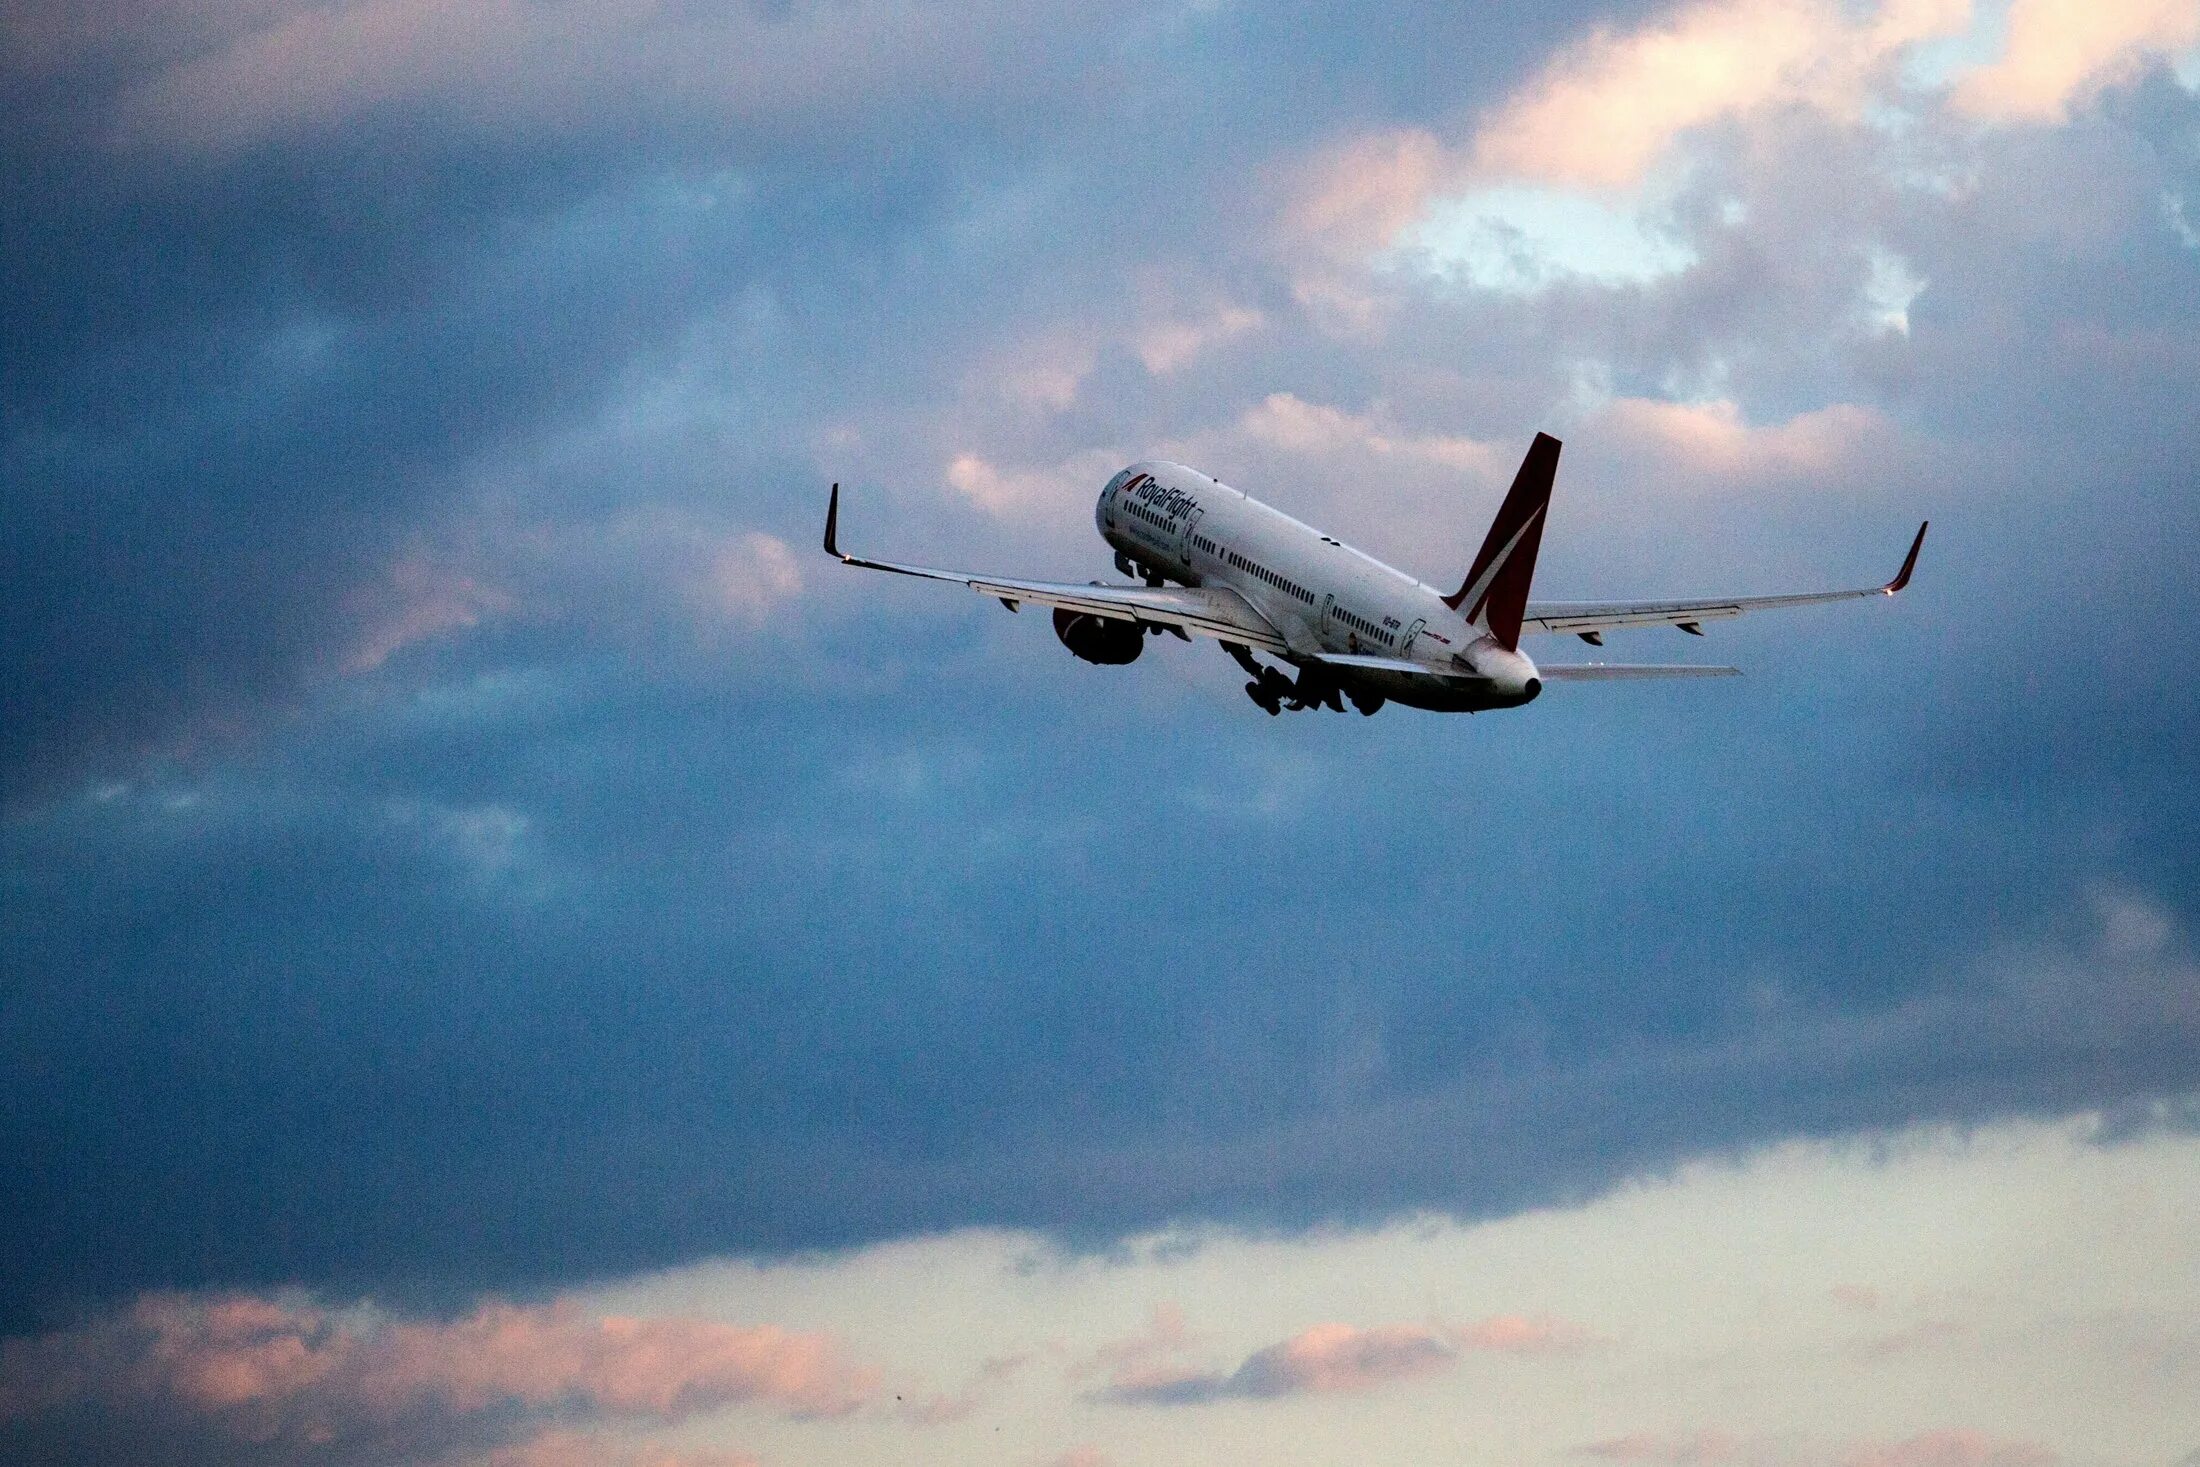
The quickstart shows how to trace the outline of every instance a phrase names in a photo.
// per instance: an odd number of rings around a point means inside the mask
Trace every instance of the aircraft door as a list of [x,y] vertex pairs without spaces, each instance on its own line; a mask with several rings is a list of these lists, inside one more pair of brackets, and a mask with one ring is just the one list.
[[1425,619],[1415,619],[1403,632],[1398,647],[1398,656],[1410,659],[1413,655],[1413,645],[1426,625]]
[[1195,528],[1204,515],[1204,508],[1195,508],[1186,518],[1181,531],[1181,537],[1176,548],[1180,563],[1188,569],[1192,567],[1193,536]]

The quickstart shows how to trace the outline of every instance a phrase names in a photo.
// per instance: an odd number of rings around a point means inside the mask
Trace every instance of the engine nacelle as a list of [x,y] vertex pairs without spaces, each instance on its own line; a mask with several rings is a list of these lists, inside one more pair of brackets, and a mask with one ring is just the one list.
[[1135,621],[1101,617],[1058,607],[1053,613],[1053,626],[1058,638],[1076,657],[1095,664],[1118,665],[1130,663],[1140,655],[1145,642],[1145,629]]

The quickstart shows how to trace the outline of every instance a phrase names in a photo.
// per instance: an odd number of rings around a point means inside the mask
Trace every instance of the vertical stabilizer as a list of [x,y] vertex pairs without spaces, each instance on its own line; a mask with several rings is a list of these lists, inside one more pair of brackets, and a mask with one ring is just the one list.
[[1458,592],[1444,598],[1447,604],[1464,614],[1469,623],[1487,631],[1506,651],[1517,650],[1521,625],[1561,447],[1560,440],[1538,432],[1472,566]]

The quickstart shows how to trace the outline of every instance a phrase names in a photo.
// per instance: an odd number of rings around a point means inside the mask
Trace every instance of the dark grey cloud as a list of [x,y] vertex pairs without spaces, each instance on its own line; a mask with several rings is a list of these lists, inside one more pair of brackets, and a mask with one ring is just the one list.
[[[801,1250],[974,1222],[1033,1224],[1092,1241],[1180,1217],[1277,1227],[1433,1206],[1476,1216],[1583,1192],[1705,1150],[1913,1121],[2148,1105],[2200,1085],[2186,938],[2197,910],[2192,418],[2200,259],[2165,223],[2157,194],[2190,184],[2192,96],[2159,76],[2071,128],[1986,139],[1956,194],[1890,183],[1881,138],[1797,116],[1752,130],[1677,205],[1700,264],[1667,281],[1496,298],[1400,272],[1363,282],[1389,324],[1357,337],[1302,301],[1274,183],[1308,148],[1372,125],[1456,126],[1582,18],[1371,20],[1313,8],[1140,13],[1081,70],[1079,24],[1033,32],[1032,74],[962,98],[956,77],[840,108],[590,107],[592,80],[514,116],[372,109],[206,149],[122,153],[95,128],[147,72],[137,53],[72,53],[106,81],[71,93],[43,71],[6,202],[5,776],[0,1146],[24,1181],[0,1225],[0,1317],[14,1321],[151,1286],[311,1284],[448,1301],[729,1251]],[[832,568],[811,551],[820,480],[848,479],[867,544],[1077,576],[1099,571],[1082,501],[996,518],[936,485],[959,452],[1022,472],[1166,443],[1433,576],[1471,544],[1480,510],[1455,467],[1262,437],[1246,420],[1277,392],[1392,431],[1508,442],[1551,420],[1570,441],[1543,581],[1554,596],[1884,575],[1915,514],[1937,521],[1917,586],[1899,602],[1720,630],[1739,685],[1556,695],[1512,718],[1269,721],[1249,714],[1219,653],[1169,644],[1117,675],[1070,663],[1036,620]],[[1578,401],[1586,363],[1622,396],[1729,396],[1757,427],[1838,402],[1882,425],[1850,458],[1709,467]],[[483,593],[478,616],[349,671],[362,604],[407,559]],[[732,617],[682,600],[697,557],[754,533],[797,547],[799,585]],[[1172,373],[1140,361],[1137,328],[1224,302],[1262,322]],[[1897,250],[1926,282],[1899,340],[1854,321],[1874,246]],[[1012,390],[1064,355],[1085,375],[1054,407]]]

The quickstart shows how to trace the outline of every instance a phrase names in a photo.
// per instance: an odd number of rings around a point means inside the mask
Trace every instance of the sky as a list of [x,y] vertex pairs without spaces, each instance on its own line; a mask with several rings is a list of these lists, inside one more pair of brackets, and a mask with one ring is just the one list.
[[[1717,0],[1601,5],[562,3],[10,0],[0,11],[0,895],[0,1455],[11,1461],[665,1467],[881,1462],[1120,1467],[1165,1463],[1737,1463],[1752,1467],[2193,1467],[2200,1459],[2200,554],[2200,5],[2191,0]],[[957,591],[838,568],[816,549],[826,485],[843,484],[842,543],[863,554],[1061,580],[1109,575],[1091,500],[1128,461],[1181,459],[1436,583],[1460,573],[1535,432],[1566,441],[1536,593],[1574,599],[1869,585],[1934,521],[1903,597],[1611,639],[1614,659],[1733,662],[1738,680],[1562,688],[1507,714],[1263,717],[1214,647],[1162,639],[1126,668],[1076,662],[1044,624]]]

